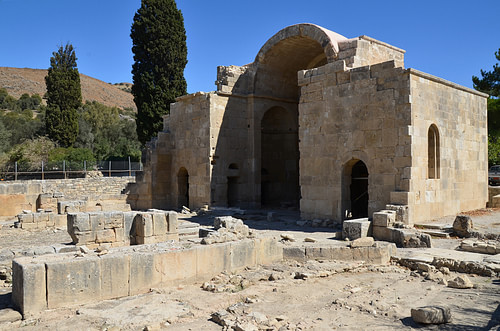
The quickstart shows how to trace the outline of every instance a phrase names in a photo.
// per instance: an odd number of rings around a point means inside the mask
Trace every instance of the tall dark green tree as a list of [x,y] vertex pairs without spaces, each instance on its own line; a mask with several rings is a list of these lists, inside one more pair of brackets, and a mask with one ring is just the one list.
[[162,127],[162,115],[170,113],[170,103],[174,102],[176,98],[187,93],[187,85],[184,76],[184,70],[187,63],[187,55],[186,36],[183,17],[174,0],[142,0],[141,6],[135,15],[131,30],[131,36],[133,44],[132,50],[134,54],[134,63],[132,67],[133,81],[132,93],[138,110],[136,122],[138,138],[143,145],[159,132]]
[[62,147],[69,147],[75,142],[78,132],[78,116],[77,109],[81,106],[82,102],[80,79],[76,61],[76,55],[72,45],[68,43],[64,46],[59,47],[58,51],[54,52],[50,60],[50,67],[45,78],[47,90],[47,105],[45,121],[47,134],[52,140],[57,141]]
[[[482,78],[475,76],[472,77],[473,85],[475,89],[490,95],[487,103],[488,119],[488,144],[489,152],[488,150],[489,164],[491,165],[496,164],[500,164],[500,68],[499,63],[496,63],[491,71],[487,71],[481,70],[481,74]],[[495,54],[496,59],[500,62],[500,48]]]
[[[496,98],[500,97],[500,67],[498,62],[493,67],[493,71],[488,71],[480,70],[482,78],[475,76],[472,77],[473,85],[475,89],[488,94]],[[500,62],[500,48],[495,54],[496,59]]]

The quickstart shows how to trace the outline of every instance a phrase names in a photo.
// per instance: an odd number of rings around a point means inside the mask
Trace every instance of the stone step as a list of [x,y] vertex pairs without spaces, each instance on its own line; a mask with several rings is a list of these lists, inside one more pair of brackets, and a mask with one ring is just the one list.
[[428,234],[433,237],[446,238],[450,238],[450,236],[448,232],[435,230],[421,230],[421,232]]
[[449,224],[438,223],[434,223],[432,224],[417,224],[413,225],[417,228],[422,229],[427,229],[446,230],[450,230],[450,232],[453,228],[453,226]]
[[180,239],[184,240],[188,239],[192,239],[199,238],[199,231],[200,225],[197,223],[184,220],[179,220],[178,225],[178,231]]

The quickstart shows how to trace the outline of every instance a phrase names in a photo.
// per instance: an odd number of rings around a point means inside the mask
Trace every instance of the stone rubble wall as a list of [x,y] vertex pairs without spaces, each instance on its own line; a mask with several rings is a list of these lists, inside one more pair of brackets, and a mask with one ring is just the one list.
[[224,271],[232,272],[260,264],[268,264],[283,260],[283,249],[281,244],[272,238],[262,238],[221,244],[198,246],[187,249],[169,243],[118,248],[103,255],[91,254],[76,258],[74,254],[47,255],[36,257],[24,257],[13,260],[13,283],[12,300],[15,306],[26,318],[37,314],[44,310],[70,306],[140,294],[149,292],[151,288],[164,287],[185,283],[206,281]]
[[97,202],[107,201],[124,203],[126,196],[128,184],[135,182],[135,177],[130,177],[107,177],[89,178],[37,180],[25,181],[5,182],[0,184],[0,216],[13,216],[18,214],[25,210],[35,211],[38,209],[47,209],[56,210],[57,202],[61,200],[83,200]]
[[163,242],[169,240],[179,240],[176,212],[132,212],[109,212],[69,213],[67,216],[67,229],[75,245],[84,245],[90,248],[93,248],[103,244],[109,244],[114,247],[141,244],[149,244]]

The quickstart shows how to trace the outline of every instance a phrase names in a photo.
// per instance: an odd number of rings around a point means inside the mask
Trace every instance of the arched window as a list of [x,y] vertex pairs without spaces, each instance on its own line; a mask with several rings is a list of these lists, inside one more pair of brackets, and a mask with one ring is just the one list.
[[439,132],[437,126],[433,124],[429,127],[428,134],[428,179],[440,179],[440,149]]

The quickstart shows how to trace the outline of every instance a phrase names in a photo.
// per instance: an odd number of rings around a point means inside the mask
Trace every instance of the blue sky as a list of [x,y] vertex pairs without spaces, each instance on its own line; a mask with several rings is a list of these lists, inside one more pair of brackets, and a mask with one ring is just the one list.
[[[304,22],[317,24],[350,38],[365,35],[375,38],[406,50],[405,65],[472,88],[471,75],[479,75],[480,69],[490,70],[495,62],[494,54],[500,47],[500,0],[454,1],[445,0],[389,1],[281,0],[215,0],[211,1],[191,0],[178,0],[177,4],[184,16],[188,46],[188,63],[185,73],[189,92],[215,90],[216,70],[217,65],[242,65],[252,62],[262,45],[273,35],[286,26]],[[131,69],[133,58],[131,51],[130,28],[134,14],[140,6],[140,0],[0,0],[0,30],[2,35],[0,49],[0,66],[38,68],[48,68],[50,56],[60,45],[71,42],[76,50],[80,72],[107,82],[132,82]]]

